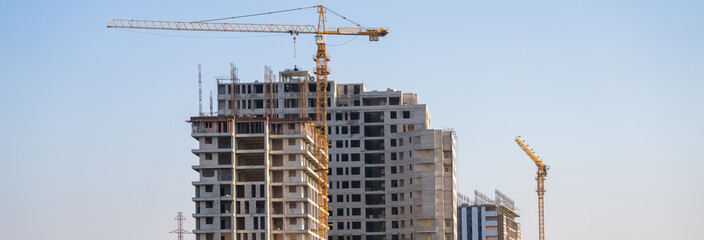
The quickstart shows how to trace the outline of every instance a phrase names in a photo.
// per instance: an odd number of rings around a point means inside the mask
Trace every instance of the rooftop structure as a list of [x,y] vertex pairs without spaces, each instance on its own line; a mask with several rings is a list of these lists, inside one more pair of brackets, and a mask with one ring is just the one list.
[[468,196],[460,195],[460,205],[458,208],[458,240],[521,240],[520,223],[516,220],[519,216],[519,210],[514,207],[514,202],[504,194],[496,190],[494,200],[481,193],[475,190],[475,194],[473,202]]

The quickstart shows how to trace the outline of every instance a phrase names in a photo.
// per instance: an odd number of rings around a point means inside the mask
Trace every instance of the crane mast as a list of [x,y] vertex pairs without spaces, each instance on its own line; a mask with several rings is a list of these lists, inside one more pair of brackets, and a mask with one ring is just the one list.
[[515,137],[515,141],[519,146],[529,157],[536,165],[537,169],[537,177],[536,175],[537,186],[536,190],[538,197],[538,206],[539,218],[538,216],[539,224],[539,240],[545,240],[544,223],[544,198],[545,188],[544,184],[547,173],[549,166],[544,164],[524,142],[519,137]]
[[328,154],[327,125],[327,94],[328,84],[327,77],[329,73],[327,66],[329,59],[326,52],[325,25],[326,20],[325,15],[325,8],[320,4],[318,8],[319,17],[317,31],[315,38],[317,48],[317,52],[314,59],[316,66],[315,72],[316,76],[317,93],[316,110],[316,122],[317,144],[318,150],[316,156],[321,164],[319,168],[320,181],[319,182],[319,199],[318,204],[323,206],[319,206],[319,236],[323,236],[327,238],[329,229],[328,220],[330,210],[328,205],[329,199],[327,199],[328,195]]
[[322,239],[327,239],[329,230],[328,219],[329,210],[328,203],[328,149],[327,132],[328,76],[330,72],[327,65],[330,60],[326,51],[326,35],[362,35],[369,36],[369,41],[378,41],[379,37],[383,37],[388,34],[388,30],[383,28],[339,28],[331,30],[326,28],[326,12],[327,8],[322,5],[295,9],[296,10],[317,8],[318,20],[317,26],[309,25],[281,24],[224,23],[216,22],[189,22],[167,21],[113,19],[107,27],[112,28],[167,30],[196,31],[237,32],[308,34],[315,34],[315,40],[317,47],[317,51],[314,57],[317,93],[316,110],[316,137],[317,149],[315,154],[319,161],[318,171],[320,176],[319,184],[318,209],[318,236]]

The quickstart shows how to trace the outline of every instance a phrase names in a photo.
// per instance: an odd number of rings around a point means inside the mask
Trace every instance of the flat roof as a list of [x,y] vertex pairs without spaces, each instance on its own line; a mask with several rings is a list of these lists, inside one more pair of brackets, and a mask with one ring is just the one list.
[[192,117],[185,122],[205,122],[222,121],[226,121],[230,120],[246,122],[256,121],[260,121],[279,122],[310,122],[314,121],[310,118],[275,118],[269,119],[266,117],[255,116],[249,115],[240,115],[236,117],[229,115],[223,116],[202,116]]

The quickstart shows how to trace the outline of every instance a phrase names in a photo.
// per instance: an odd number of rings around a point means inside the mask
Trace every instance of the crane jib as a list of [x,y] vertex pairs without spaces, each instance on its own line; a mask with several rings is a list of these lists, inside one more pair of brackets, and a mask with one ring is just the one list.
[[525,145],[519,137],[515,137],[515,141],[519,146],[534,162],[538,168],[536,179],[535,177],[537,183],[536,190],[538,197],[538,205],[539,235],[538,240],[545,240],[544,223],[544,197],[545,189],[544,184],[547,173],[549,166],[545,165],[533,152],[526,144]]
[[[200,22],[161,21],[153,20],[138,20],[114,19],[106,26],[109,28],[147,29],[154,30],[169,30],[192,31],[238,32],[276,33],[305,34],[318,34],[316,26],[312,25],[278,24],[264,24],[242,23],[222,23]],[[325,30],[321,34],[332,35],[365,35],[383,37],[388,34],[387,28],[341,28],[334,30]]]

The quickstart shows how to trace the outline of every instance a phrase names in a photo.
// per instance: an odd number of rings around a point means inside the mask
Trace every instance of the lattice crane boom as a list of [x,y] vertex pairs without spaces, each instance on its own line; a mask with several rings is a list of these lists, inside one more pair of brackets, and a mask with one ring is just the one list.
[[207,22],[188,22],[170,21],[136,20],[114,19],[108,24],[108,28],[143,29],[164,30],[199,31],[228,32],[280,33],[299,34],[315,34],[315,41],[318,48],[313,60],[317,63],[315,69],[317,90],[316,115],[317,148],[316,156],[321,164],[317,167],[321,177],[319,184],[319,198],[318,234],[321,239],[328,239],[328,219],[328,180],[328,162],[327,119],[327,82],[330,72],[327,66],[330,59],[326,51],[326,35],[345,35],[368,36],[370,41],[377,41],[388,34],[388,30],[384,28],[343,27],[330,30],[326,28],[326,13],[328,9],[321,5],[311,7],[299,8],[294,10],[316,8],[319,16],[317,25],[275,24],[231,23]]
[[536,178],[537,184],[536,190],[538,197],[539,223],[539,240],[545,240],[544,223],[544,198],[545,188],[544,184],[547,173],[549,169],[549,166],[543,163],[525,143],[518,137],[516,137],[515,141],[519,146],[529,157],[536,165],[538,169]]
[[388,34],[388,30],[381,28],[339,28],[331,30],[320,29],[313,25],[276,24],[229,23],[197,22],[166,21],[114,19],[109,22],[107,28],[114,28],[142,29],[161,30],[203,31],[226,32],[242,32],[265,33],[313,34],[336,35],[363,35],[370,36],[370,41],[374,37],[382,37]]

